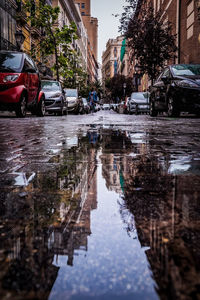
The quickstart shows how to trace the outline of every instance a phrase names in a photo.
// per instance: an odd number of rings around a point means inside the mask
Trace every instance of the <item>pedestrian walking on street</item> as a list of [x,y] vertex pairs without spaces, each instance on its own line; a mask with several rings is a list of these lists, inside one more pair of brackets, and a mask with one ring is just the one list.
[[88,99],[89,97],[89,102],[92,113],[95,112],[95,103],[97,100],[97,94],[95,90],[91,91],[93,92],[89,92],[89,96]]

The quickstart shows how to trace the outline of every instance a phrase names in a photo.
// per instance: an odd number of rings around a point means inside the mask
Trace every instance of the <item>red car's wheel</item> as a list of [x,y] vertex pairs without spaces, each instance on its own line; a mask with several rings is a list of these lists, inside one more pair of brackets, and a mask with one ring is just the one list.
[[15,111],[17,117],[24,118],[26,115],[26,98],[25,94],[22,94],[22,95]]
[[46,111],[45,102],[44,96],[43,95],[39,103],[38,104],[37,111],[36,112],[37,116],[43,117],[44,116]]

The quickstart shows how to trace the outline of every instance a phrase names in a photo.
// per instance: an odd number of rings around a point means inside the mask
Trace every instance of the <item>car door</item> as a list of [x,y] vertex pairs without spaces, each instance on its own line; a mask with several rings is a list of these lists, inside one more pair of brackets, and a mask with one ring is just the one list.
[[[170,76],[170,72],[169,68],[166,68],[160,75],[156,81],[153,87],[154,87],[155,106],[156,109],[163,110],[166,108],[166,94],[169,82],[168,84],[168,82],[167,77],[169,80]],[[164,77],[167,80],[163,80]]]
[[39,77],[37,69],[34,63],[31,58],[27,55],[26,54],[25,61],[25,69],[27,73],[27,84],[28,98],[28,102],[31,103],[35,101],[38,95],[40,80],[39,82]]

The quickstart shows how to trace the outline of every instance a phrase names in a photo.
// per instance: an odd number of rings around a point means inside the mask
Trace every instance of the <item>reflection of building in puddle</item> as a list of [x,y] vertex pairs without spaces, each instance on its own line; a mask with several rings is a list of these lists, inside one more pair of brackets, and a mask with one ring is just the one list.
[[[56,255],[65,255],[69,257],[67,262],[69,265],[73,265],[73,258],[75,250],[87,250],[87,237],[91,234],[90,223],[90,216],[91,210],[97,208],[97,184],[96,149],[90,149],[88,153],[88,158],[87,162],[82,171],[83,176],[78,184],[80,191],[77,195],[79,196],[72,205],[72,208],[68,206],[67,209],[65,206],[65,216],[62,222],[55,224],[51,229],[51,233],[49,237],[49,245],[52,252]],[[61,214],[63,217],[63,211],[61,210]]]
[[35,172],[33,180],[23,187],[16,187],[14,180],[12,186],[1,188],[0,215],[0,291],[1,299],[5,298],[9,295],[10,299],[15,299],[16,293],[20,297],[26,299],[33,296],[36,299],[47,299],[56,278],[59,268],[53,265],[55,255],[68,255],[68,265],[73,265],[73,257],[75,249],[82,249],[87,250],[87,237],[91,233],[90,226],[90,212],[97,207],[96,196],[97,191],[96,158],[96,154],[97,150],[95,148],[89,149],[85,141],[80,141],[79,148],[75,147],[65,151],[51,159],[51,163],[57,166],[48,172]]
[[162,299],[198,299],[199,295],[200,275],[200,270],[198,264],[200,257],[199,238],[200,240],[200,225],[199,197],[200,193],[199,176],[192,175],[186,176],[183,174],[178,175],[168,174],[166,169],[163,168],[156,157],[151,156],[143,160],[138,157],[137,164],[137,172],[126,181],[125,188],[125,209],[128,209],[134,216],[135,224],[140,242],[143,247],[149,247],[146,254],[150,263],[153,274],[158,286],[158,293]]
[[[140,144],[141,139],[138,140],[138,144],[136,144],[136,140],[134,138],[134,145],[130,137],[130,133],[117,131],[110,131],[102,130],[102,153],[101,157],[102,165],[102,174],[106,181],[106,185],[109,190],[112,190],[119,194],[124,193],[124,182],[129,179],[130,175],[134,176],[137,171],[137,166],[134,162],[134,158],[140,155],[144,159],[148,149],[146,144]],[[135,133],[134,137],[139,137]],[[144,138],[145,134],[142,134],[143,138]]]

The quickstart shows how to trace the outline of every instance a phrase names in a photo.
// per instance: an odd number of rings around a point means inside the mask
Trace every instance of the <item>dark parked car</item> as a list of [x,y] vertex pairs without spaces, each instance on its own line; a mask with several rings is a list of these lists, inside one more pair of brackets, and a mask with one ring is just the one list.
[[160,112],[167,112],[169,117],[178,116],[180,115],[180,112],[185,112],[194,113],[200,116],[200,64],[179,64],[175,65],[171,65],[164,69],[156,81],[151,89],[150,100],[150,116],[156,116]]
[[56,115],[61,115],[66,114],[67,110],[67,106],[66,101],[64,90],[63,90],[61,85],[60,82],[52,80],[42,80],[42,89],[45,94],[45,101],[46,111],[49,113],[53,113]]
[[38,70],[33,60],[26,54],[22,52],[6,51],[0,51],[0,110],[7,111],[15,111],[17,117],[26,117],[26,111],[28,110],[35,114],[39,116],[44,116],[45,112],[45,98],[44,94],[41,90],[41,83]]
[[129,114],[136,113],[134,114],[145,113],[149,113],[149,93],[147,92],[133,92],[128,100],[127,107],[127,111]]

